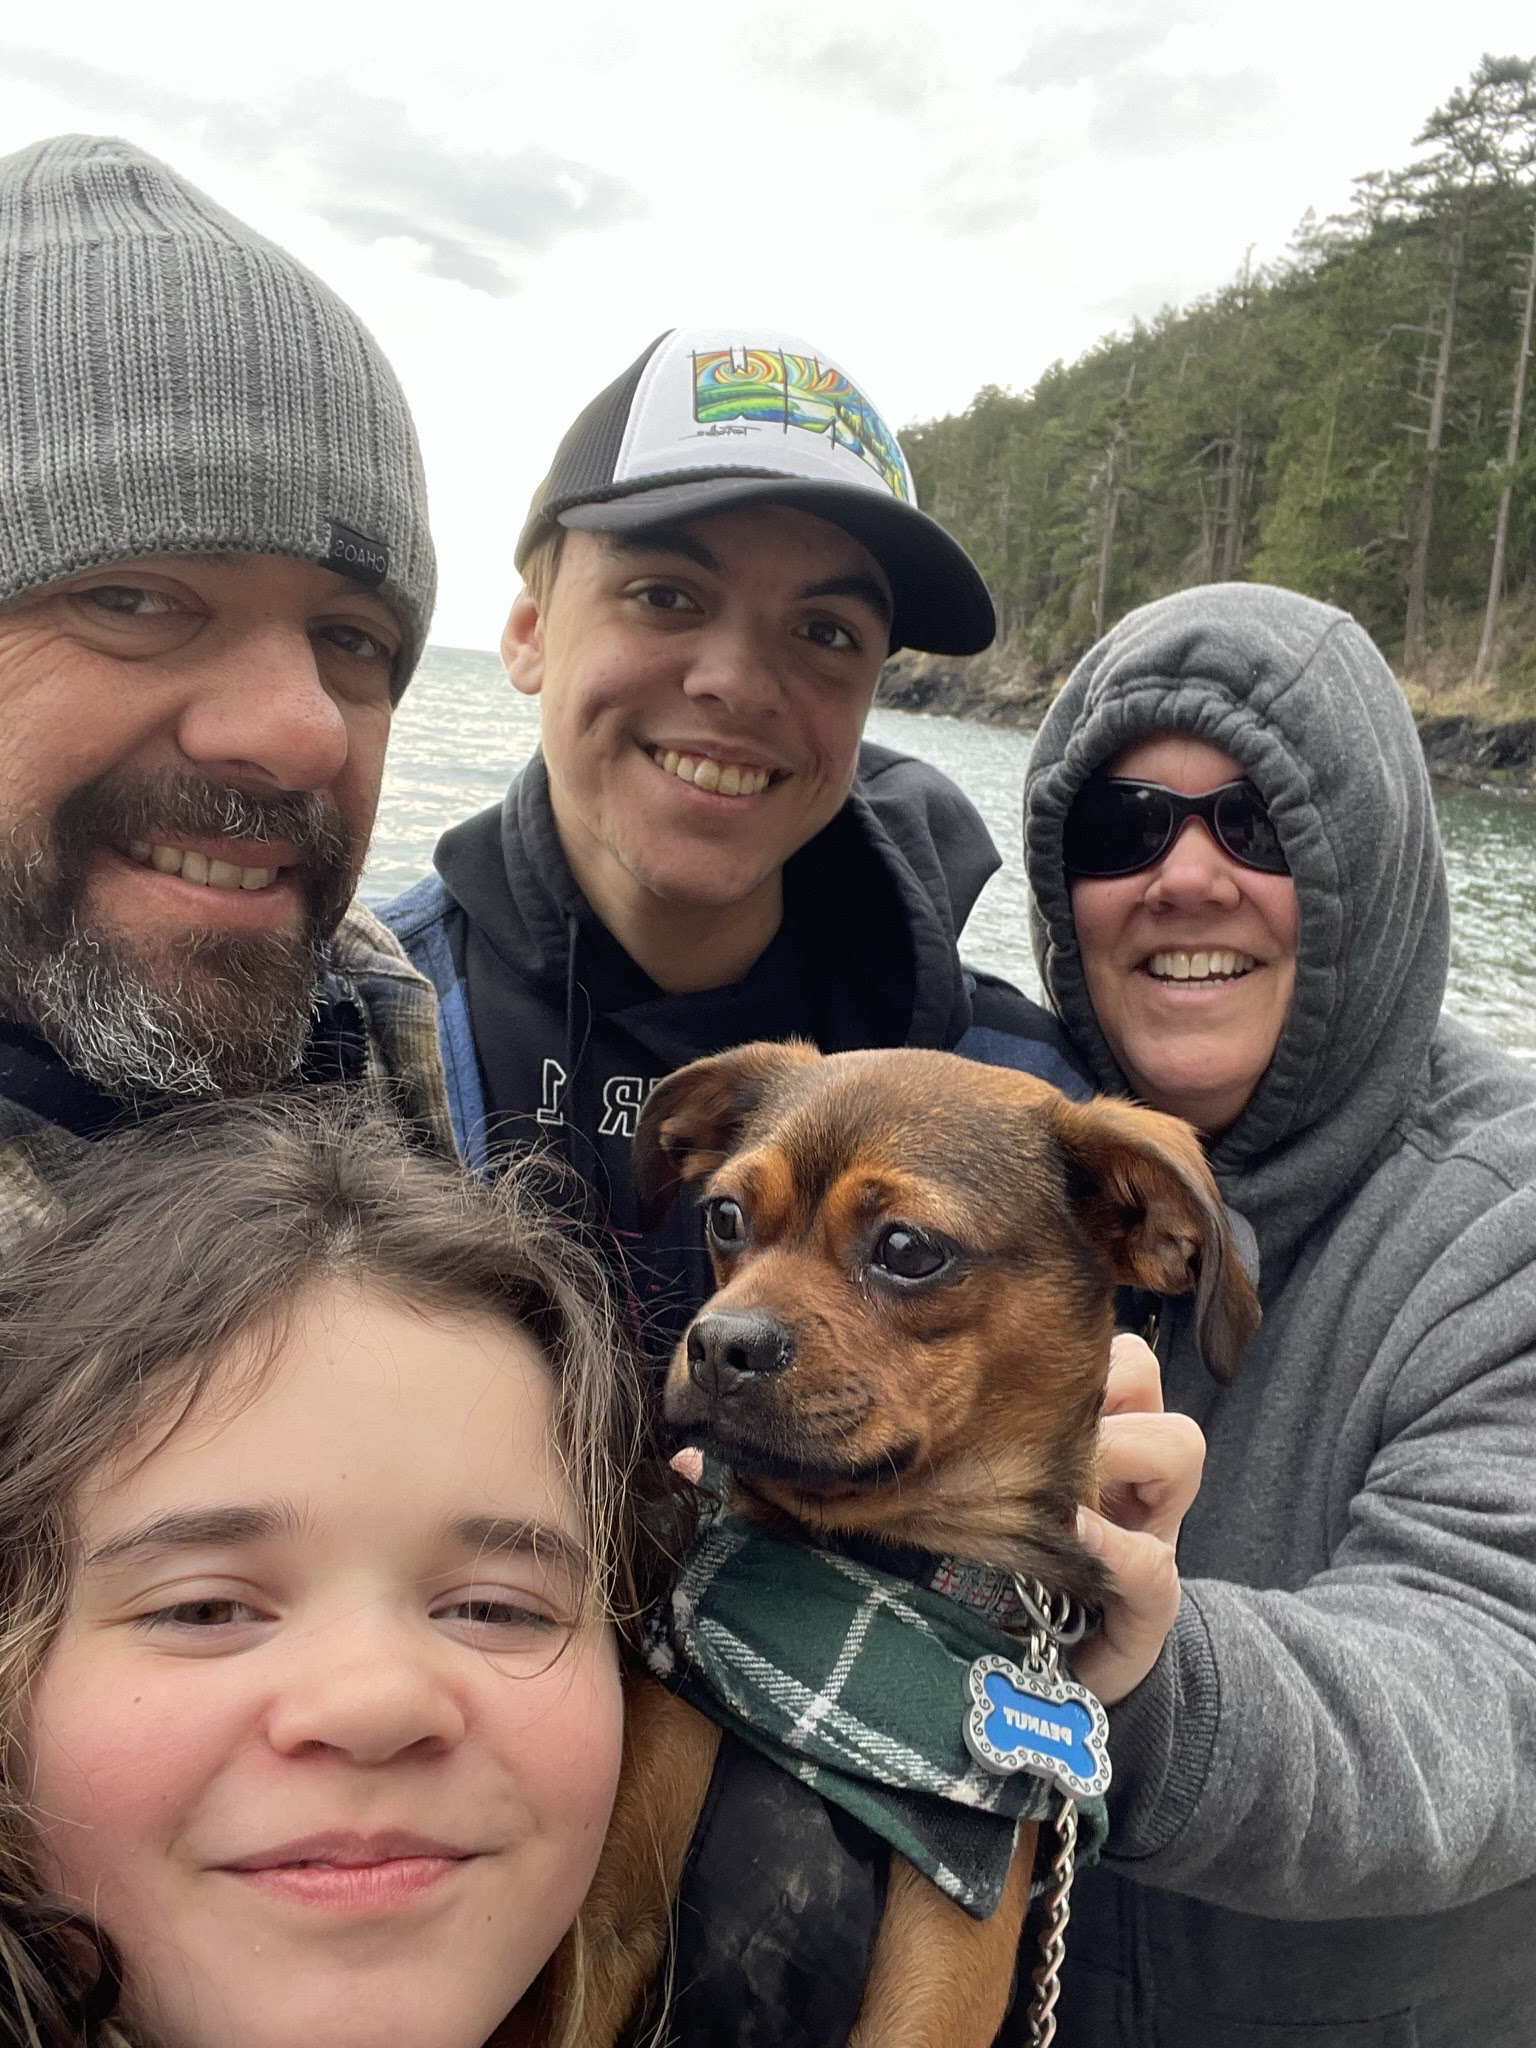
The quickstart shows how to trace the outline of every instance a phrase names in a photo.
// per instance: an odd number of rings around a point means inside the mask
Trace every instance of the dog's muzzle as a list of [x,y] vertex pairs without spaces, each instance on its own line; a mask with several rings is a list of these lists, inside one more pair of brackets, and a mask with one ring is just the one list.
[[696,1318],[686,1334],[685,1349],[688,1375],[695,1388],[714,1404],[767,1377],[784,1372],[793,1362],[796,1341],[788,1328],[764,1309],[707,1311]]

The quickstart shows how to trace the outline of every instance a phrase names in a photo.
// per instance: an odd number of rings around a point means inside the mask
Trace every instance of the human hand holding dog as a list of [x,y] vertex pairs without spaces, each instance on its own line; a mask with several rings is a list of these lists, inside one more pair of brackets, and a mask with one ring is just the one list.
[[1164,1411],[1159,1364],[1153,1351],[1137,1337],[1121,1334],[1112,1340],[1110,1369],[1099,1432],[1100,1511],[1079,1509],[1079,1536],[1109,1569],[1114,1582],[1100,1628],[1072,1660],[1074,1676],[1109,1707],[1126,1697],[1151,1670],[1177,1614],[1181,1595],[1175,1548],[1181,1522],[1198,1493],[1205,1452],[1204,1434],[1190,1417]]

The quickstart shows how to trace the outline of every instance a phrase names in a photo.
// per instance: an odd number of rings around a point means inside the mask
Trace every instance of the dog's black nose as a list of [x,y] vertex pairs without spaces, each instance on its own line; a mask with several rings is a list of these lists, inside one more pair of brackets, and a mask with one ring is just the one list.
[[695,1386],[712,1399],[724,1398],[752,1379],[784,1371],[793,1361],[795,1347],[792,1333],[766,1310],[754,1309],[735,1311],[721,1310],[702,1313],[687,1331],[686,1350],[689,1374]]

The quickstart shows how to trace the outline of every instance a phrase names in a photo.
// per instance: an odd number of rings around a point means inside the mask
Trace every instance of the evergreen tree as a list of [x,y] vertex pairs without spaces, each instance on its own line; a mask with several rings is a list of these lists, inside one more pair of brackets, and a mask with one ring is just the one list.
[[1418,138],[1429,152],[1404,170],[1360,178],[1348,211],[1322,223],[1308,216],[1279,264],[1245,272],[1220,292],[1107,337],[1072,365],[1053,364],[1024,395],[986,388],[963,415],[916,426],[903,436],[922,503],[969,546],[992,587],[1011,646],[1049,671],[1063,668],[1124,610],[1173,588],[1241,576],[1283,583],[1348,608],[1388,642],[1412,626],[1419,650],[1450,621],[1479,614],[1487,594],[1502,493],[1506,561],[1536,589],[1536,459],[1509,430],[1536,203],[1536,61],[1485,58],[1469,82],[1432,114]]

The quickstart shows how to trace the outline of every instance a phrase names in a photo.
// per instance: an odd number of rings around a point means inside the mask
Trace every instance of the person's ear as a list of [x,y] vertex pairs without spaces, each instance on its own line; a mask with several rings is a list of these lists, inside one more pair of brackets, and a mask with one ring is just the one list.
[[502,635],[500,651],[508,677],[514,688],[523,694],[536,697],[542,689],[544,677],[544,648],[542,612],[538,603],[525,586],[514,600]]
[[690,1063],[656,1084],[648,1096],[638,1122],[633,1151],[633,1172],[643,1224],[648,1228],[666,1212],[682,1183],[707,1179],[737,1147],[749,1120],[781,1083],[822,1056],[812,1047],[799,1041],[753,1043],[724,1054]]
[[1063,1104],[1057,1115],[1058,1133],[1068,1160],[1073,1202],[1088,1239],[1106,1253],[1115,1281],[1165,1294],[1196,1293],[1196,1343],[1206,1367],[1221,1383],[1229,1383],[1260,1321],[1260,1306],[1237,1252],[1216,1185],[1194,1130],[1177,1118],[1105,1097],[1081,1104]]

